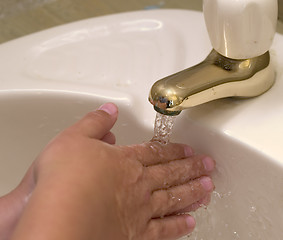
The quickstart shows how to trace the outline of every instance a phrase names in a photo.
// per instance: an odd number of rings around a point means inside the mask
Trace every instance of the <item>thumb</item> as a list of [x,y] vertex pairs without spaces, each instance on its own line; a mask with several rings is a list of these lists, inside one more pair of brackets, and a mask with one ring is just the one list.
[[90,112],[85,116],[77,123],[80,130],[83,134],[91,138],[99,139],[103,138],[106,134],[108,134],[111,129],[115,123],[117,119],[118,115],[118,108],[115,104],[111,103],[106,103],[99,107],[96,111]]

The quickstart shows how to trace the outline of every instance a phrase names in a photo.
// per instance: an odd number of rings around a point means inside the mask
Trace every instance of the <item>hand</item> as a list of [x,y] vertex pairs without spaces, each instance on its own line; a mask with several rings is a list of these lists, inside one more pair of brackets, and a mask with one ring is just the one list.
[[138,145],[128,146],[115,146],[115,137],[110,131],[118,116],[118,110],[115,105],[110,103],[102,106],[99,110],[89,113],[81,120],[58,135],[44,150],[35,161],[22,184],[20,198],[29,199],[23,207],[23,212],[18,215],[19,219],[12,240],[53,239],[64,239],[123,240],[136,239],[157,240],[176,239],[193,231],[196,221],[187,213],[195,210],[202,204],[208,204],[214,186],[209,176],[215,164],[211,158],[205,156],[195,155],[190,147],[185,145],[172,143],[165,145],[155,142],[150,142]]

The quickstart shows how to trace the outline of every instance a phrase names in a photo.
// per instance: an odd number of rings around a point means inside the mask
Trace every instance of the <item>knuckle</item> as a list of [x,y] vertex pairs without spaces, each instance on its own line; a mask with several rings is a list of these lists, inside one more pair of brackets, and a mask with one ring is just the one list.
[[152,206],[152,211],[158,215],[159,214],[161,215],[156,217],[163,217],[164,214],[168,212],[168,210],[173,208],[177,203],[178,202],[174,200],[176,199],[175,197],[170,191],[166,190],[158,190],[153,193],[153,199],[152,197],[153,202]]
[[105,113],[101,111],[93,111],[95,112],[90,112],[86,114],[84,118],[82,120],[82,124],[86,126],[91,125],[95,125],[99,128],[105,126],[106,123],[107,125],[110,120],[109,116]]
[[122,155],[124,159],[137,159],[140,155],[137,151],[136,147],[134,146],[120,146],[121,152]]
[[105,121],[107,118],[108,117],[107,114],[101,111],[93,111],[95,112],[90,112],[85,115],[85,120],[90,121]]
[[144,150],[147,154],[148,156],[149,154],[152,158],[159,159],[166,159],[168,157],[166,149],[167,149],[167,146],[158,142],[150,142],[143,144]]
[[178,197],[174,195],[171,191],[166,191],[166,204],[168,209],[171,209],[175,207],[178,203]]

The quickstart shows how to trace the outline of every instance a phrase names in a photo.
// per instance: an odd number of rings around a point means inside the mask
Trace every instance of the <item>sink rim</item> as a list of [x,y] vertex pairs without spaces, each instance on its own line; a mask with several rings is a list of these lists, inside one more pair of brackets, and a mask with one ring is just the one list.
[[[197,56],[190,59],[184,58],[173,67],[169,71],[174,72],[191,65],[208,54],[211,47],[209,41],[206,31],[202,13],[189,10],[158,10],[142,11],[117,14],[84,20],[68,24],[50,29],[14,40],[0,45],[0,63],[4,66],[0,70],[0,74],[2,77],[2,84],[0,84],[0,97],[13,92],[27,91],[26,92],[54,91],[105,96],[105,99],[115,95],[117,99],[127,99],[129,105],[135,109],[139,109],[140,114],[143,116],[143,124],[148,127],[152,127],[154,116],[155,115],[151,105],[146,101],[149,88],[155,79],[151,76],[144,75],[150,79],[144,83],[144,87],[137,90],[135,86],[128,86],[118,89],[109,90],[100,86],[92,88],[90,84],[80,85],[80,83],[60,82],[53,83],[47,82],[41,82],[37,83],[24,73],[24,68],[25,64],[28,60],[28,52],[33,53],[34,47],[49,39],[54,38],[55,35],[65,34],[82,28],[84,29],[96,26],[108,26],[114,28],[126,21],[136,21],[144,19],[152,19],[160,22],[162,26],[171,26],[159,32],[148,31],[148,38],[154,34],[158,36],[163,31],[175,30],[182,39],[175,39],[164,42],[164,39],[158,39],[157,44],[161,41],[169,49],[174,50],[171,45],[176,45],[177,41],[185,42],[187,47],[194,46],[188,50],[193,51],[193,48],[197,48]],[[276,62],[277,76],[277,80],[273,88],[265,94],[257,98],[242,101],[236,100],[225,99],[209,103],[187,111],[190,113],[189,118],[206,128],[216,131],[235,139],[242,144],[250,147],[267,156],[281,165],[283,164],[283,150],[279,145],[283,130],[277,119],[283,119],[283,109],[278,103],[283,97],[281,93],[283,89],[282,81],[283,75],[280,66],[283,65],[283,48],[280,43],[283,41],[283,35],[276,33],[271,52],[272,57]],[[192,40],[189,31],[178,24],[181,19],[188,22],[193,21],[193,26],[198,32],[196,39]],[[255,135],[256,131],[260,126],[260,129],[268,139],[264,140]],[[159,75],[167,75],[169,70],[164,68],[165,64],[159,68]],[[133,36],[134,40],[141,33],[143,25],[138,29],[138,34]],[[272,117],[263,116],[262,109]],[[265,125],[262,127],[259,120],[266,120]],[[274,139],[279,144],[274,144],[270,139]],[[167,64],[170,64],[171,59],[167,59]],[[156,57],[161,58],[162,54]],[[196,55],[194,51],[192,55]],[[138,56],[142,58],[146,56]],[[200,48],[200,43],[203,43]]]

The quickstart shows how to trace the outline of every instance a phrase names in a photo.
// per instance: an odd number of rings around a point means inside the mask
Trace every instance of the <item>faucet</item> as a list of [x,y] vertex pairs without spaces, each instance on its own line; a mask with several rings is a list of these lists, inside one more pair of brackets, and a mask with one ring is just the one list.
[[238,97],[245,98],[254,97],[262,94],[272,87],[275,80],[275,71],[271,59],[269,51],[276,29],[278,10],[278,4],[276,0],[203,0],[203,12],[209,36],[213,49],[204,61],[194,66],[164,78],[154,83],[150,91],[149,100],[153,105],[155,110],[160,113],[166,115],[178,115],[182,110],[214,100],[229,97]]

